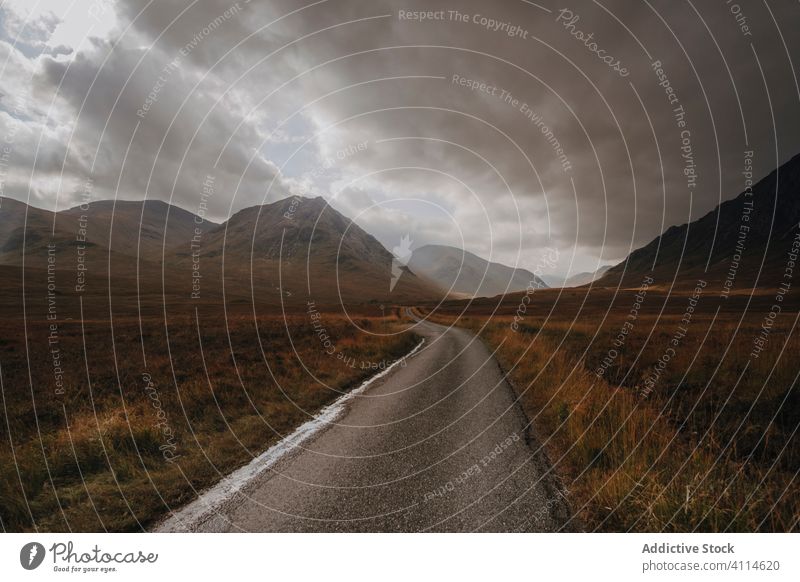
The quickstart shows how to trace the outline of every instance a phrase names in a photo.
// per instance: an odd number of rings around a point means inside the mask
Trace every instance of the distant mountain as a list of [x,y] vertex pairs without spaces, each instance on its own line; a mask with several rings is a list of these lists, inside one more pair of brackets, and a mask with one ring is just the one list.
[[720,282],[732,289],[766,285],[774,288],[781,283],[792,241],[797,233],[800,220],[800,154],[771,173],[752,187],[752,196],[746,192],[721,204],[711,212],[694,222],[672,227],[647,245],[631,253],[625,261],[609,270],[596,284],[603,286],[637,286],[646,273],[654,273],[657,284],[670,284],[674,278],[679,285],[692,284],[698,278]]
[[156,263],[161,261],[163,247],[171,248],[181,243],[188,244],[195,229],[195,215],[182,209],[157,200],[139,201],[95,201],[83,208],[77,207],[55,213],[28,205],[10,198],[0,198],[0,264],[21,264],[23,245],[26,256],[32,259],[46,255],[47,245],[53,244],[61,250],[83,247],[92,255],[101,253],[107,263],[109,251],[115,256],[122,255]]
[[51,239],[51,233],[54,227],[54,213],[32,207],[11,198],[0,197],[0,264],[21,264],[23,246],[29,248],[45,248]]
[[340,268],[352,263],[384,263],[388,269],[391,265],[392,255],[372,236],[331,207],[322,197],[312,198],[297,197],[284,199],[270,204],[247,208],[235,214],[225,223],[218,228],[212,230],[203,242],[204,256],[211,257],[226,252],[249,257],[252,251],[255,260],[283,260],[287,262],[323,259],[340,263]]
[[570,277],[561,285],[566,288],[583,286],[593,282],[601,278],[613,265],[607,265],[599,268],[593,272],[582,272]]
[[[135,260],[123,254],[111,252],[104,246],[100,246],[90,241],[82,242],[77,239],[77,222],[73,227],[59,214],[29,206],[21,202],[3,197],[0,201],[0,265],[24,266],[29,269],[47,270],[48,266],[48,258],[55,253],[55,268],[71,270],[76,267],[78,249],[82,254],[82,261],[86,264],[103,265],[104,269],[110,263],[120,269],[135,270]],[[95,268],[92,272],[98,276],[101,269]]]
[[[189,244],[196,226],[196,215],[180,208],[159,200],[135,201],[108,200],[93,202],[84,208],[76,207],[58,213],[60,223],[73,229],[77,229],[80,218],[85,217],[87,225],[86,232],[88,240],[95,244],[109,248],[114,251],[134,256],[141,255],[144,259],[160,260],[164,247],[169,249],[180,244]],[[205,228],[218,225],[204,219]]]
[[261,302],[316,300],[320,302],[410,302],[442,299],[443,295],[437,288],[406,269],[395,286],[391,285],[393,257],[375,238],[328,205],[323,198],[294,197],[240,211],[220,225],[161,201],[100,201],[56,213],[33,207],[12,199],[0,198],[0,264],[45,270],[50,256],[55,255],[55,269],[65,272],[58,281],[74,281],[85,273],[90,283],[85,288],[101,295],[111,277],[117,293],[161,292],[187,298],[198,288],[203,299],[216,302],[223,294],[233,301],[253,298]]
[[[394,288],[390,286],[393,257],[374,237],[334,209],[321,197],[314,198],[294,197],[240,211],[204,236],[200,246],[204,263],[214,265],[223,261],[227,280],[229,275],[252,274],[260,288],[259,293],[283,290],[284,296],[301,297],[317,300],[375,301],[398,302],[418,300],[438,300],[443,296],[436,288],[409,272],[404,273]],[[188,253],[182,250],[183,264],[188,263]]]
[[556,288],[563,287],[566,279],[562,276],[556,275],[551,275],[545,274],[541,276],[542,281],[550,288]]
[[533,282],[541,287],[548,286],[531,272],[488,261],[472,253],[454,247],[439,245],[426,245],[413,251],[408,266],[413,273],[430,281],[443,290],[460,297],[492,297],[501,294],[524,290]]

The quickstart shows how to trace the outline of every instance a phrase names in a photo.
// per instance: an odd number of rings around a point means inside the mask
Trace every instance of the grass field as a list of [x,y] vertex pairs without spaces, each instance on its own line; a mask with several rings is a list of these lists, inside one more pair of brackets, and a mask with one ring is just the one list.
[[[0,319],[0,373],[4,422],[0,426],[0,522],[4,531],[131,531],[142,530],[272,444],[340,394],[410,350],[417,340],[406,328],[398,310],[367,303],[348,315],[323,305],[293,304],[285,315],[277,305],[258,305],[255,315],[243,299],[235,299],[225,311],[217,300],[188,307],[174,300],[140,302],[115,288],[112,310],[102,293],[83,299],[84,313],[77,297],[57,295],[56,332],[52,331],[47,297],[32,296],[22,305],[13,277],[0,284],[0,294],[7,298]],[[577,528],[606,531],[797,531],[800,514],[798,437],[800,402],[797,387],[797,299],[791,294],[782,301],[780,313],[773,313],[774,293],[735,294],[723,301],[708,287],[694,297],[690,286],[674,293],[651,285],[643,295],[641,290],[538,290],[523,303],[523,295],[445,304],[430,315],[434,320],[471,328],[493,349],[517,389],[520,400],[568,494]]]
[[797,306],[784,303],[757,358],[752,355],[773,301],[769,294],[736,297],[720,302],[708,288],[693,302],[691,291],[670,294],[653,287],[642,296],[632,289],[624,292],[574,290],[537,292],[523,314],[519,313],[520,297],[448,305],[431,315],[434,321],[467,327],[478,333],[495,352],[517,390],[520,400],[568,493],[577,524],[590,531],[797,531],[800,514],[800,489],[796,478],[800,463],[797,428],[800,423],[800,398],[797,385],[798,363]]
[[0,428],[0,519],[4,531],[134,531],[149,527],[169,510],[191,500],[197,492],[251,459],[337,396],[410,350],[416,341],[412,334],[381,335],[402,330],[398,315],[365,308],[353,317],[361,332],[342,314],[322,308],[298,309],[284,317],[277,308],[263,309],[257,318],[247,309],[224,311],[207,307],[164,318],[154,315],[80,320],[77,312],[60,311],[55,341],[44,313],[29,313],[26,324],[19,315],[0,318],[0,371],[4,422]]

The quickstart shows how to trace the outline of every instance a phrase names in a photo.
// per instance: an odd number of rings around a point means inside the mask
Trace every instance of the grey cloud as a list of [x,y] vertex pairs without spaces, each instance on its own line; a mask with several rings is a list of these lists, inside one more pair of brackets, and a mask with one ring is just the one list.
[[[300,180],[331,151],[366,140],[371,147],[342,161],[331,175],[315,180],[313,192],[331,192],[336,182],[350,184],[333,203],[353,217],[369,204],[416,197],[434,201],[456,216],[468,249],[533,269],[537,250],[548,244],[578,255],[575,270],[595,269],[598,260],[619,260],[669,226],[696,218],[743,189],[741,168],[744,149],[754,149],[757,174],[762,176],[800,150],[798,93],[788,54],[797,63],[800,41],[788,28],[800,16],[798,4],[770,4],[783,39],[765,5],[743,5],[751,35],[744,34],[725,3],[572,2],[573,24],[555,21],[561,6],[544,0],[548,13],[525,2],[335,1],[316,5],[284,0],[269,3],[217,0],[199,3],[130,1],[117,3],[118,31],[68,60],[43,57],[38,83],[58,91],[58,120],[77,114],[74,137],[67,152],[57,149],[40,170],[49,172],[65,160],[67,173],[79,181],[98,146],[100,153],[95,170],[102,191],[112,196],[122,170],[121,196],[142,197],[153,169],[147,196],[170,199],[191,211],[196,204],[200,183],[219,155],[219,197],[212,202],[215,217],[296,191]],[[358,220],[366,229],[391,239],[412,228],[419,242],[456,242],[458,229],[435,216],[406,212],[368,213]],[[684,110],[698,176],[697,187],[690,191],[683,170],[681,130],[651,63],[659,60]],[[398,10],[457,10],[468,19],[419,22],[399,19]],[[167,65],[178,56],[181,60],[143,120],[137,115]],[[619,60],[630,73],[624,77],[602,62],[586,45],[591,42]],[[472,21],[476,14],[519,28],[515,37]],[[453,74],[498,88],[493,95],[452,83]],[[320,132],[283,168],[284,178],[276,170],[313,132]],[[592,41],[581,42],[570,31],[593,35]],[[555,141],[571,167],[565,172]],[[138,122],[124,169],[122,161]],[[487,219],[495,236],[487,241]],[[267,23],[298,10],[266,29]],[[745,142],[740,103],[749,139]]]

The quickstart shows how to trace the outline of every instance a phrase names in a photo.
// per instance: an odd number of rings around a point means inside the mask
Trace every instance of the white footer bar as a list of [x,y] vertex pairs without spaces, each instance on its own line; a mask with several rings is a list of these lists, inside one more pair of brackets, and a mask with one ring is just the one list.
[[800,580],[800,537],[788,534],[353,534],[5,534],[0,537],[0,578],[7,580],[95,579],[110,580],[190,580],[297,580],[352,581],[497,580],[668,580]]

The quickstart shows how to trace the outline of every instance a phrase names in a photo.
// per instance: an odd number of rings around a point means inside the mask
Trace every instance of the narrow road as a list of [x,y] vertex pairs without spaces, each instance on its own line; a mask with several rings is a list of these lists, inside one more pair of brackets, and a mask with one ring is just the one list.
[[423,348],[353,399],[336,421],[287,454],[210,513],[178,524],[175,516],[161,530],[196,531],[327,532],[506,531],[556,531],[567,519],[568,509],[542,456],[533,454],[537,444],[529,441],[526,418],[514,401],[514,393],[485,345],[468,331],[419,321],[415,330],[426,340]]

